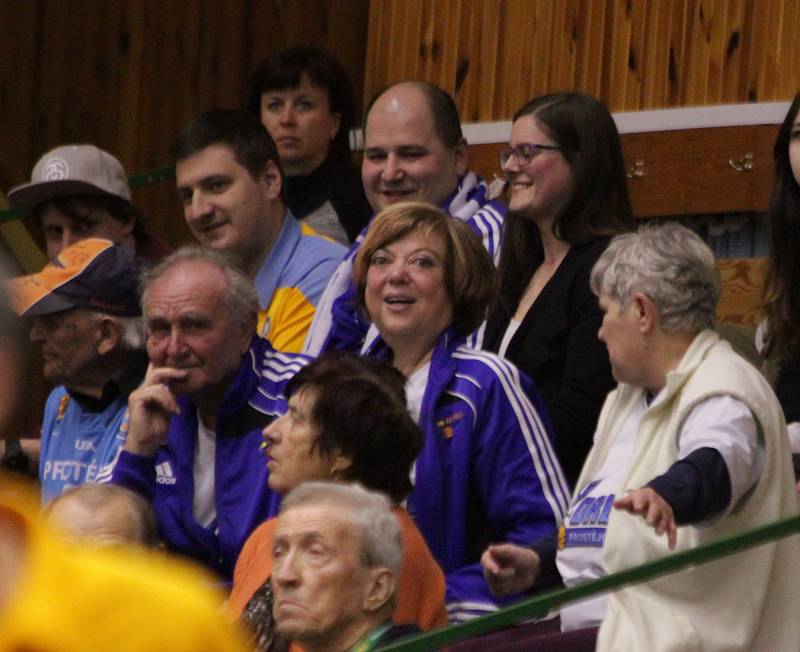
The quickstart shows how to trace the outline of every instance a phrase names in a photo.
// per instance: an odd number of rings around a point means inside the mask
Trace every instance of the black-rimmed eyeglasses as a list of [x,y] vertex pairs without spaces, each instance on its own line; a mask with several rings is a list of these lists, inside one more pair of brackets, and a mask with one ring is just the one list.
[[513,147],[509,145],[504,146],[499,152],[499,160],[501,167],[505,168],[513,155],[519,166],[524,166],[530,163],[532,159],[544,151],[553,150],[562,150],[560,146],[556,145],[527,143],[520,143]]

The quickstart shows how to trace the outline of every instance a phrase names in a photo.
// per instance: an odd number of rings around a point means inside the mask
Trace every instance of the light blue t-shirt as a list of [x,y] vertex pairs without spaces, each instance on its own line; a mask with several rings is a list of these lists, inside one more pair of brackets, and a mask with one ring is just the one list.
[[127,397],[121,394],[115,398],[101,411],[89,411],[68,393],[65,387],[61,386],[51,392],[44,409],[39,466],[42,504],[49,502],[69,487],[101,481],[105,475],[109,475],[120,449],[125,443],[128,427]]

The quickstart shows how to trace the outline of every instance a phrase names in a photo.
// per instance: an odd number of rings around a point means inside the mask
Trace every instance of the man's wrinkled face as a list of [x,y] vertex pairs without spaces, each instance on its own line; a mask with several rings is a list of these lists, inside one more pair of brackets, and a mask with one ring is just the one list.
[[100,321],[95,313],[82,309],[72,309],[48,315],[34,317],[30,334],[30,341],[41,348],[43,363],[43,374],[46,380],[51,383],[77,389],[92,382],[100,355],[97,346],[100,335]]
[[147,350],[151,363],[156,367],[168,367],[187,371],[186,379],[172,383],[171,388],[174,392],[195,398],[223,396],[230,381],[238,370],[242,357],[247,350],[254,330],[233,322],[229,313],[227,280],[219,268],[209,262],[188,260],[174,265],[152,283],[144,297],[144,312],[147,330]]
[[300,505],[280,514],[274,534],[272,551],[274,604],[273,613],[279,630],[285,638],[303,643],[326,641],[335,632],[346,630],[364,619],[364,597],[369,577],[368,570],[359,557],[361,545],[353,529],[352,523],[330,506],[331,505]]

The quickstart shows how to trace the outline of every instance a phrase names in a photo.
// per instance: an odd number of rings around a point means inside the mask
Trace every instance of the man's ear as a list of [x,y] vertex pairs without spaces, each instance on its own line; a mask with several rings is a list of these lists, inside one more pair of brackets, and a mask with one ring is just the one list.
[[468,170],[469,159],[467,139],[462,138],[455,149],[455,153],[456,171],[459,177],[462,177]]
[[[249,319],[247,323],[239,325],[239,331],[240,345],[239,347],[241,355],[245,355],[250,347],[253,335],[257,334],[257,329],[258,317],[256,314],[251,321]],[[236,326],[235,322],[232,326]]]
[[369,579],[365,588],[364,593],[362,607],[365,612],[372,613],[380,609],[387,604],[394,594],[395,590],[395,579],[391,571],[386,566],[368,569]]
[[103,316],[100,319],[97,325],[96,347],[99,355],[105,355],[111,352],[118,346],[122,339],[122,326],[117,320]]
[[282,186],[282,179],[280,171],[275,161],[269,160],[260,175],[260,180],[264,183],[267,190],[268,196],[271,200],[275,200],[280,197]]
[[631,304],[636,313],[639,329],[641,334],[646,335],[652,333],[658,322],[658,314],[654,304],[648,296],[640,292],[635,292],[632,298]]

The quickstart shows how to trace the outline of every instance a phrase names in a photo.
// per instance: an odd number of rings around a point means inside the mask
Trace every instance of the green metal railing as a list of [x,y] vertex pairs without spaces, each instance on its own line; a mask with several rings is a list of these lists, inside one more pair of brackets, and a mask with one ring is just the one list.
[[460,624],[410,637],[379,649],[379,652],[420,652],[438,649],[445,645],[500,629],[528,620],[543,617],[555,608],[565,603],[583,599],[678,571],[690,566],[704,563],[777,540],[800,532],[800,516],[795,516],[710,543],[694,549],[669,555],[656,561],[638,566],[574,587],[550,591],[495,612]]

